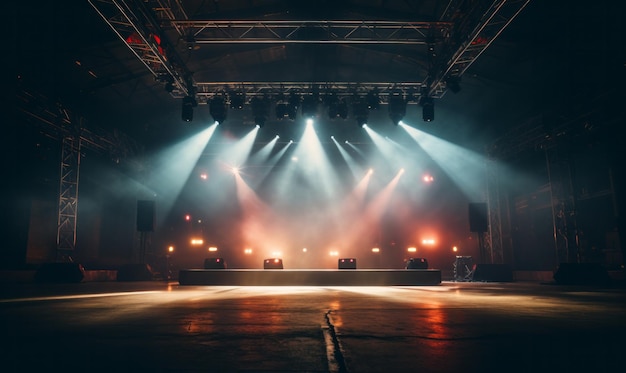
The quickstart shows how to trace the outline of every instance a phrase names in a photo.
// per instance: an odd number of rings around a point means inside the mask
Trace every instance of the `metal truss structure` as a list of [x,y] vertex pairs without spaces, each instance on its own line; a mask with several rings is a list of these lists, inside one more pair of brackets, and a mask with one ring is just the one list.
[[44,96],[23,90],[18,90],[18,110],[25,115],[28,121],[37,126],[41,133],[61,141],[61,152],[60,175],[57,222],[57,235],[56,239],[57,249],[56,261],[70,261],[76,246],[77,229],[78,195],[80,172],[80,163],[83,149],[89,149],[99,154],[110,156],[112,161],[118,163],[137,154],[141,147],[130,138],[121,133],[110,133],[94,126],[86,127],[84,118],[65,108],[60,104],[51,102]]
[[[92,6],[117,35],[156,78],[169,86],[169,90],[174,98],[192,97],[200,104],[207,102],[207,98],[234,90],[249,96],[278,94],[287,91],[310,92],[316,90],[332,90],[337,96],[347,96],[377,89],[383,103],[391,92],[401,92],[419,97],[442,98],[452,82],[456,82],[531,0],[481,0],[467,8],[462,0],[451,0],[439,20],[432,22],[349,20],[201,20],[189,18],[181,0],[89,0]],[[299,82],[215,82],[197,81],[180,56],[184,48],[192,49],[196,44],[347,44],[428,46],[425,76],[418,81],[376,82],[343,82],[331,81]],[[458,9],[470,8],[462,15]],[[176,40],[185,40],[182,46]]]

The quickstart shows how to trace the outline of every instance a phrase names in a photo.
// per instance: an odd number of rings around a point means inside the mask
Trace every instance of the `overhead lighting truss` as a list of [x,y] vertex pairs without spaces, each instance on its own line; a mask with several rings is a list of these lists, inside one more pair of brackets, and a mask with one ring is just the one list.
[[[388,96],[385,92],[397,88],[415,91],[430,98],[441,98],[448,89],[448,82],[457,82],[471,65],[526,6],[530,0],[479,0],[468,10],[459,16],[459,9],[463,9],[463,0],[451,0],[443,14],[434,22],[355,20],[190,20],[180,0],[151,0],[143,1],[121,0],[88,0],[91,4],[118,36],[144,64],[159,81],[163,81],[169,93],[176,98],[198,95],[197,99],[199,104],[206,102],[208,97],[237,88],[244,90],[247,97],[276,93],[281,86],[288,92],[295,91],[305,94],[314,85],[333,89],[340,96],[354,95],[355,82],[204,82],[194,81],[192,75],[179,56],[177,48],[186,50],[190,48],[189,41],[196,47],[203,44],[249,44],[260,43],[281,45],[294,43],[307,44],[360,44],[373,46],[378,44],[415,46],[426,45],[433,51],[428,70],[419,81],[393,82],[360,82],[357,88],[367,92],[377,89],[383,104]],[[176,40],[188,41],[177,47]],[[450,90],[459,90],[455,84]]]

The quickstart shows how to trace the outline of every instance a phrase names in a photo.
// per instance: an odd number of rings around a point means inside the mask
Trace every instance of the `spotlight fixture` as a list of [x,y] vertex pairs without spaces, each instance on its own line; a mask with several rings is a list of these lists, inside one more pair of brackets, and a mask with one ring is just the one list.
[[301,96],[294,93],[291,93],[291,94],[288,101],[287,110],[287,115],[291,120],[295,120],[297,112],[300,106],[301,100]]
[[329,118],[333,119],[337,118],[346,119],[348,115],[348,106],[345,99],[338,99],[329,103],[328,114]]
[[380,100],[379,94],[377,89],[376,88],[367,93],[367,105],[368,109],[372,110],[376,110],[379,108]]
[[182,112],[181,117],[183,121],[187,122],[191,122],[193,119],[193,108],[197,106],[197,102],[195,98],[191,96],[187,96],[183,98],[182,103]]
[[388,110],[389,116],[392,121],[394,125],[398,125],[401,120],[403,119],[406,114],[406,102],[404,98],[401,94],[396,94],[390,95],[388,105]]
[[356,119],[358,127],[364,127],[368,120],[369,114],[369,108],[367,102],[362,100],[358,100],[353,103],[353,113]]
[[209,104],[209,108],[210,114],[217,123],[222,123],[226,120],[227,116],[227,108],[226,103],[224,98],[220,96],[216,96],[210,100]]
[[319,102],[318,96],[314,95],[308,95],[303,97],[301,104],[302,104],[302,116],[307,119],[313,119],[316,115]]
[[260,127],[264,126],[269,114],[269,101],[265,98],[253,97],[250,103],[252,108],[252,110],[254,117],[255,124]]
[[275,109],[275,113],[276,119],[281,120],[288,116],[288,105],[285,103],[277,103]]
[[422,107],[422,112],[423,120],[427,122],[430,122],[434,120],[434,102],[432,97],[424,96],[423,95],[420,99],[420,103]]
[[233,109],[242,109],[245,103],[245,94],[242,92],[232,92],[229,94],[230,102],[230,108]]

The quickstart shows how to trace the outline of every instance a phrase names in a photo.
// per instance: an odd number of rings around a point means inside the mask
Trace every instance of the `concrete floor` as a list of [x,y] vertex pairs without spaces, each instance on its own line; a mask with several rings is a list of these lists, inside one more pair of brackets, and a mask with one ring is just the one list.
[[4,372],[57,371],[96,372],[277,372],[567,372],[615,372],[624,370],[626,351],[626,290],[622,287],[601,288],[521,282],[444,282],[436,286],[390,287],[288,287],[181,286],[176,282],[93,282],[73,284],[0,284],[0,320],[4,347],[0,349],[0,370]]

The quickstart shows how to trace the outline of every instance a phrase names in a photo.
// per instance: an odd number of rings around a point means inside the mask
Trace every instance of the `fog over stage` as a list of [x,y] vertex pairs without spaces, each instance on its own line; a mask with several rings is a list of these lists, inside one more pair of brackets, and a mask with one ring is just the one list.
[[231,269],[258,269],[264,258],[277,257],[284,259],[288,269],[335,269],[338,257],[353,257],[359,260],[359,270],[402,269],[410,256],[428,258],[432,268],[451,268],[457,254],[477,256],[477,244],[469,230],[467,211],[468,202],[483,201],[484,160],[481,156],[405,124],[394,126],[385,119],[373,117],[372,123],[361,129],[358,137],[347,137],[323,120],[306,123],[301,119],[288,123],[292,136],[277,135],[279,128],[237,127],[228,122],[213,125],[155,157],[154,169],[159,170],[146,185],[152,185],[147,197],[155,196],[157,208],[156,242],[162,247],[152,247],[155,251],[174,246],[170,261],[174,270],[202,268],[203,259],[213,256],[225,258]]

